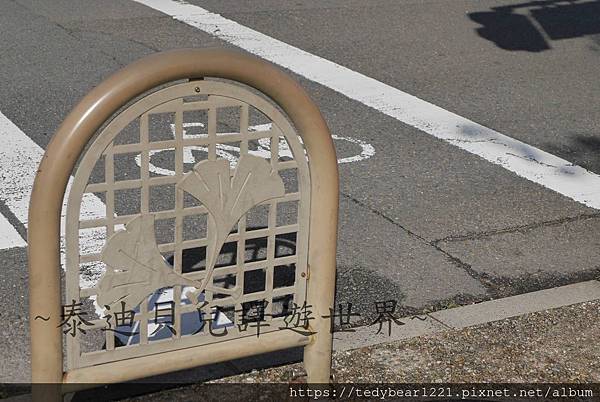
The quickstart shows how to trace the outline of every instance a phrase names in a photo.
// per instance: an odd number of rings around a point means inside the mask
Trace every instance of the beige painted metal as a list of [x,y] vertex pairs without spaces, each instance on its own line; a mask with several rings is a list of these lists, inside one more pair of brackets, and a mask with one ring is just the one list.
[[[137,306],[158,289],[183,285],[195,287],[196,291],[190,293],[187,298],[195,305],[201,292],[207,290],[223,294],[236,295],[235,300],[239,299],[242,290],[238,280],[233,289],[215,287],[209,283],[214,278],[212,274],[221,249],[236,224],[252,208],[272,198],[282,198],[285,194],[284,182],[278,174],[264,159],[243,153],[235,170],[233,178],[230,177],[230,162],[224,159],[201,161],[177,183],[177,188],[183,190],[192,195],[204,205],[210,213],[207,234],[208,251],[209,255],[202,281],[192,280],[170,267],[161,254],[155,239],[155,222],[154,215],[149,213],[142,214],[128,222],[125,229],[113,234],[104,247],[100,260],[106,264],[106,270],[97,287],[97,302],[99,306],[109,306],[114,312],[120,302],[130,306]],[[274,232],[276,227],[271,227],[268,232]],[[81,195],[75,199],[81,204]],[[212,303],[208,303],[204,308],[210,308]],[[142,181],[150,181],[146,176]]]
[[[109,294],[127,296],[118,300],[127,302],[142,297],[139,288],[156,289],[161,280],[140,280],[126,271],[122,261],[114,264],[116,257],[107,243],[102,254],[79,248],[79,228],[84,222],[89,230],[104,229],[110,236],[109,243],[114,244],[113,237],[127,236],[117,244],[126,244],[129,237],[150,231],[133,231],[129,235],[118,233],[114,235],[115,221],[124,216],[114,216],[116,189],[141,189],[140,214],[127,216],[128,225],[150,214],[158,218],[175,218],[175,242],[159,245],[159,252],[173,252],[173,268],[164,275],[164,287],[173,285],[174,300],[179,300],[183,290],[180,284],[197,288],[186,292],[189,305],[175,304],[174,342],[149,342],[148,326],[153,310],[141,302],[137,328],[141,330],[140,343],[115,349],[115,341],[112,332],[105,331],[106,350],[82,352],[80,334],[67,337],[67,370],[211,343],[244,336],[239,327],[230,328],[227,334],[216,339],[181,336],[181,315],[198,312],[198,296],[204,286],[204,300],[200,310],[207,316],[212,315],[213,307],[230,308],[234,302],[236,311],[243,311],[243,303],[267,299],[266,320],[269,327],[265,332],[286,326],[283,317],[271,317],[274,300],[292,294],[296,305],[303,306],[306,293],[307,252],[310,193],[310,176],[304,149],[296,132],[283,115],[269,102],[241,87],[221,82],[195,81],[189,83],[172,85],[144,97],[123,111],[104,128],[88,148],[77,169],[69,197],[66,225],[67,266],[66,299],[79,302],[82,297],[96,296],[115,313],[113,297],[106,300],[101,293],[114,285],[121,286]],[[219,275],[236,274],[236,285],[232,290],[189,281],[211,281],[211,270],[185,273],[186,282],[181,279],[183,267],[183,249],[206,247],[217,250],[218,226],[231,226],[243,211],[239,207],[227,214],[216,202],[194,186],[205,182],[193,179],[201,176],[212,177],[206,169],[214,171],[214,178],[221,175],[223,179],[207,187],[215,187],[215,193],[224,193],[230,170],[225,168],[226,161],[217,159],[217,149],[222,142],[226,144],[235,139],[242,143],[240,161],[235,161],[236,167],[231,185],[239,182],[236,176],[246,177],[253,186],[250,192],[239,193],[241,200],[249,205],[262,202],[268,207],[267,228],[262,230],[246,228],[246,219],[239,219],[238,233],[227,235],[226,240],[237,243],[237,265],[219,268]],[[150,152],[162,149],[165,142],[174,149],[175,155],[175,176],[149,177],[148,171]],[[173,201],[175,210],[150,211],[149,190],[168,181],[179,186]],[[80,220],[80,208],[86,191],[104,191],[106,202],[105,219]],[[115,181],[115,159],[126,151],[137,153],[141,168],[141,179]],[[151,141],[148,120],[159,113],[170,113],[175,115],[172,129],[175,141]],[[208,239],[183,240],[183,218],[209,212]],[[118,265],[110,268],[94,289],[79,289],[79,265],[83,262],[89,270],[89,264]],[[216,116],[220,107],[240,107],[240,133],[217,133]],[[183,111],[199,110],[207,112],[206,135],[183,136]],[[270,175],[291,168],[297,170],[299,191],[280,194],[281,184],[276,181],[264,189],[262,185],[277,178]],[[268,236],[266,261],[245,262],[245,241]],[[274,247],[277,235],[296,232],[296,257],[275,258]],[[272,288],[275,265],[295,264],[295,286]],[[298,221],[292,225],[277,226],[278,203],[299,201]],[[264,268],[266,289],[242,295],[245,272]],[[137,116],[141,116],[139,142],[115,145],[116,136]],[[184,174],[183,153],[188,146],[205,148],[208,159],[197,164],[196,168]],[[270,164],[249,154],[248,141],[265,141],[275,144],[269,154]],[[252,106],[271,122],[271,128],[250,131],[248,122]],[[161,256],[146,246],[144,250],[152,261],[137,261],[151,270],[166,265]],[[88,184],[94,165],[104,156],[104,183]],[[202,206],[184,208],[183,195],[186,189],[201,198]],[[279,161],[279,141],[286,143],[296,157],[288,161]],[[107,321],[91,320],[94,329],[107,328]],[[199,94],[206,96],[207,100],[184,100]],[[154,237],[146,236],[140,244],[155,243]],[[250,181],[249,172],[259,173],[260,189],[255,176]],[[133,256],[135,246],[131,244],[125,252]],[[125,286],[127,278],[136,282],[136,286]],[[214,299],[213,294],[229,295],[225,298]],[[253,202],[243,201],[242,195],[253,198]],[[131,295],[126,292],[138,287]],[[214,170],[215,163],[222,168]]]
[[[335,153],[329,131],[317,108],[297,83],[272,65],[254,57],[230,51],[189,49],[154,54],[132,64],[110,77],[89,93],[67,117],[51,141],[38,170],[31,199],[29,222],[30,317],[51,317],[48,321],[31,319],[32,382],[107,381],[121,381],[186,367],[248,355],[248,350],[225,351],[224,347],[238,341],[242,345],[252,345],[257,353],[305,344],[305,364],[309,382],[325,382],[329,380],[332,341],[326,316],[333,305],[338,196],[338,179]],[[310,171],[310,207],[306,267],[296,272],[306,280],[306,299],[313,313],[309,328],[317,333],[309,338],[291,331],[270,332],[259,338],[249,337],[201,346],[188,341],[171,350],[156,348],[147,354],[162,353],[169,358],[169,363],[150,370],[148,362],[157,357],[129,355],[129,363],[117,362],[118,354],[107,360],[93,356],[82,365],[78,359],[69,357],[68,370],[63,379],[62,334],[59,326],[61,311],[60,273],[60,211],[67,182],[81,153],[100,127],[124,105],[156,87],[181,79],[197,79],[211,77],[240,82],[265,94],[288,115],[306,150]],[[133,186],[147,193],[150,179],[176,184],[184,173],[179,169],[176,179],[170,177],[150,178],[147,171],[149,155],[142,152],[142,177],[129,183],[110,182],[98,185],[75,181],[71,194],[100,191],[120,186]],[[114,216],[114,199],[106,198],[108,215],[93,222],[79,222],[79,203],[69,201],[68,218],[76,219],[79,228],[105,226],[113,229],[118,224],[140,222],[142,226],[149,223],[138,216]],[[69,269],[66,278],[68,300],[96,294],[94,290],[78,288],[79,271]],[[99,141],[98,147],[109,160],[120,153],[131,152],[130,144],[120,145],[111,143],[112,137],[100,135],[92,147]],[[102,259],[97,255],[80,256],[78,248],[70,247],[67,232],[67,266]],[[180,108],[177,113],[178,125],[174,143],[153,144],[164,149],[183,145]],[[122,124],[149,111],[136,109],[134,104],[107,126],[116,125],[120,117],[131,111],[132,115],[123,117]],[[278,121],[275,117],[273,126],[282,131],[272,134],[271,146],[275,148],[280,134],[285,134],[287,121]],[[269,229],[263,232],[269,239],[269,255],[273,254],[274,240],[277,233],[286,228]],[[245,126],[246,135],[232,135],[231,140],[241,141],[241,148],[247,151],[249,132]],[[248,238],[244,225],[240,223],[238,232],[226,238],[232,241]],[[177,84],[166,89],[179,88],[185,92],[189,84],[218,85],[213,81],[193,81],[188,84]],[[187,243],[176,237],[174,244],[160,245],[158,251],[173,250]],[[180,205],[173,213],[155,214],[156,218],[169,216],[181,221],[183,216]],[[215,141],[206,144],[212,152],[210,159],[217,163]],[[69,350],[76,356],[82,354],[67,336]],[[149,151],[148,139],[141,137],[140,142],[144,150]],[[157,110],[170,107],[168,101],[156,103]],[[107,353],[116,351],[107,336]],[[225,105],[233,99],[214,97]],[[301,161],[298,150],[292,149],[295,159]],[[277,201],[266,201],[273,211]],[[142,203],[142,213],[148,210],[147,201]],[[194,246],[207,246],[210,241],[206,240]],[[294,194],[286,194],[283,199],[294,199]],[[207,205],[194,210],[207,212]],[[141,363],[137,369],[131,367],[132,362]],[[179,356],[196,356],[179,361]],[[270,212],[269,220],[276,219],[274,213]],[[275,296],[275,288],[266,290]],[[209,119],[214,118],[214,113],[209,110]],[[208,355],[214,353],[211,359],[203,360]],[[148,124],[142,116],[141,125]],[[115,136],[120,129],[113,127]],[[88,150],[80,166],[84,165]],[[175,95],[171,101],[178,102]]]
[[[192,171],[184,175],[183,179],[177,184],[177,188],[183,190],[192,195],[204,205],[209,212],[208,229],[209,237],[208,241],[209,255],[204,282],[197,286],[198,291],[208,290],[215,291],[208,283],[211,278],[220,250],[234,227],[250,209],[270,199],[283,197],[285,193],[284,183],[277,171],[273,169],[265,159],[242,152],[233,177],[230,177],[230,163],[225,159],[199,161]],[[233,292],[241,291],[239,283],[234,286]],[[227,294],[232,294],[228,289],[220,289]],[[268,229],[273,232],[275,227]]]
[[155,220],[152,214],[144,214],[133,219],[126,225],[126,229],[113,234],[107,242],[102,253],[102,261],[106,263],[106,270],[98,283],[97,303],[101,306],[109,306],[112,311],[117,311],[120,301],[129,306],[137,306],[151,294],[162,287],[172,287],[178,285],[190,285],[200,288],[196,281],[191,280],[173,270],[160,253],[155,237]]
[[[271,352],[287,348],[305,346],[311,339],[291,331],[284,331],[280,332],[272,332],[258,338],[254,337],[247,337],[231,341],[216,343],[208,348],[196,348],[179,350],[163,353],[158,356],[152,355],[131,359],[122,360],[111,364],[111,372],[101,365],[93,366],[73,370],[65,373],[64,383],[75,385],[67,388],[71,391],[87,388],[89,383],[106,383],[129,380],[132,376],[141,377],[156,375],[169,371],[179,370],[196,367],[200,365],[217,363],[258,354]],[[157,364],[157,359],[160,359],[160,364]]]

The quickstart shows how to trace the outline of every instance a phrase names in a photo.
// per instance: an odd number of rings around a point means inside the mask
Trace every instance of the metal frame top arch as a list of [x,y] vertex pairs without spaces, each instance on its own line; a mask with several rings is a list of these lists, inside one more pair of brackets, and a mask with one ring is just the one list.
[[[245,84],[265,94],[285,111],[301,137],[308,155],[311,180],[310,223],[308,264],[310,271],[306,298],[314,301],[312,308],[315,320],[310,323],[316,333],[305,347],[305,365],[311,382],[326,382],[329,378],[331,346],[328,321],[320,317],[326,316],[333,305],[338,199],[338,173],[334,146],[327,126],[317,107],[302,88],[291,78],[273,65],[255,57],[230,50],[212,49],[183,49],[153,54],[134,62],[111,76],[86,95],[69,114],[52,139],[40,164],[34,184],[29,211],[28,241],[32,382],[59,383],[77,381],[91,382],[87,376],[69,378],[69,372],[63,376],[62,336],[60,325],[61,311],[60,270],[60,232],[62,203],[69,178],[81,154],[98,129],[123,106],[140,95],[160,85],[182,79],[210,77],[227,79]],[[50,317],[50,321],[36,320],[37,316]],[[187,366],[197,365],[191,360]]]

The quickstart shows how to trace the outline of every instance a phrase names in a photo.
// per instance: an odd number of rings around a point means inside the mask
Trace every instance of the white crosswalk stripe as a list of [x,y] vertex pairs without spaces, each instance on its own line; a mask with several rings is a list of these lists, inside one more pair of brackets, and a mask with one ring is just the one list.
[[22,247],[26,246],[26,242],[7,219],[2,215],[0,215],[0,249],[6,249],[16,247]]
[[[21,223],[27,227],[29,201],[38,165],[44,155],[44,150],[32,140],[18,127],[4,115],[0,111],[0,169],[2,176],[0,199]],[[105,207],[102,201],[92,194],[86,194],[82,206],[81,216],[90,219],[104,217]],[[82,249],[93,249],[103,242],[103,237],[96,232],[88,231],[83,233],[80,240]],[[0,221],[0,229],[7,240],[0,243],[0,248],[15,247],[10,244],[26,245],[25,243],[12,226],[13,233],[4,229],[4,224]],[[62,216],[64,229],[64,221],[66,206],[66,196],[65,198]],[[18,239],[14,236],[15,232],[22,242],[18,244]],[[67,195],[71,185],[70,179],[67,190]]]
[[600,209],[600,176],[561,158],[510,137],[425,101],[379,81],[266,35],[198,6],[179,0],[133,0],[168,15],[177,20],[189,25],[290,70],[297,74],[331,89],[424,132],[513,172],[522,177],[532,181],[592,208]]

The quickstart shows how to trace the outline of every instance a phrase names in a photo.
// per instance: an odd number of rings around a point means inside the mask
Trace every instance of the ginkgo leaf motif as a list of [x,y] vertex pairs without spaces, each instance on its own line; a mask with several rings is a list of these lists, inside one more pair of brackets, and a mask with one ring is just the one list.
[[126,224],[125,229],[117,232],[108,239],[102,251],[101,258],[107,267],[97,286],[97,303],[101,306],[108,306],[112,310],[114,306],[120,306],[120,302],[124,302],[128,308],[134,308],[138,305],[148,296],[160,288],[181,285],[199,287],[200,283],[186,278],[174,271],[161,254],[156,243],[154,231],[154,214],[142,214]]
[[265,159],[246,154],[241,156],[232,177],[231,177],[229,161],[223,159],[202,161],[196,164],[191,172],[186,174],[176,186],[190,194],[200,201],[209,211],[206,273],[199,291],[203,290],[212,278],[212,272],[220,251],[231,231],[243,215],[253,207],[261,203],[274,198],[282,197],[285,193],[283,181],[279,175]]

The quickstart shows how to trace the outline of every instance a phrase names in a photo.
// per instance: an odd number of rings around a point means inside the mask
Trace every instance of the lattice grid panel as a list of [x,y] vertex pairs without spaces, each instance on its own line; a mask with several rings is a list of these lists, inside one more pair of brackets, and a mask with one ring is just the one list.
[[[67,300],[84,303],[93,319],[92,307],[101,316],[88,321],[85,334],[76,331],[75,337],[66,335],[70,368],[79,367],[245,336],[254,336],[284,327],[294,305],[301,306],[305,300],[309,188],[308,166],[304,150],[298,136],[278,109],[244,88],[224,82],[201,81],[182,84],[161,90],[143,99],[118,116],[95,140],[80,164],[69,201],[67,224]],[[175,272],[193,280],[205,280],[210,216],[207,208],[176,185],[201,160],[226,159],[233,171],[243,154],[263,157],[284,181],[285,193],[282,197],[268,200],[254,207],[243,216],[228,236],[220,252],[210,283],[214,289],[205,289],[199,300],[211,307],[209,315],[186,297],[190,290],[182,285],[175,285],[148,296],[134,311],[132,337],[116,336],[118,312],[91,306],[98,287],[82,288],[81,283],[95,284],[105,268],[100,251],[113,234],[140,215],[153,214],[158,249]],[[85,211],[86,197],[95,196],[104,201],[105,212],[91,217]],[[191,331],[188,324],[195,319],[199,327]],[[161,319],[167,309],[172,319]],[[264,302],[264,314],[260,314],[260,304]]]

